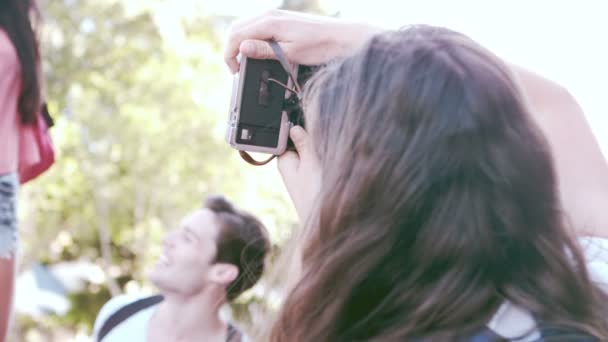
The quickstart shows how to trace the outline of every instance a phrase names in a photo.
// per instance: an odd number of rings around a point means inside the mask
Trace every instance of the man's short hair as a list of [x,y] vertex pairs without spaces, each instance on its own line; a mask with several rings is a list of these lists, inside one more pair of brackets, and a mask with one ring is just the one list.
[[204,202],[204,207],[212,211],[216,216],[220,225],[218,236],[216,241],[217,251],[215,262],[232,264],[238,267],[239,275],[226,289],[227,300],[231,301],[236,298],[243,292],[252,287],[259,280],[263,273],[266,257],[270,250],[270,244],[265,227],[256,217],[237,208],[222,196],[211,196]]

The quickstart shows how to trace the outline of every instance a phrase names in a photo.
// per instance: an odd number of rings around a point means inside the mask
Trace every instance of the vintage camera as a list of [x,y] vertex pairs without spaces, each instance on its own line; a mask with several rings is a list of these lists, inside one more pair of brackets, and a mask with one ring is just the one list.
[[294,147],[289,137],[289,131],[292,126],[297,125],[304,126],[303,113],[300,103],[300,88],[312,74],[316,68],[310,66],[298,65],[289,65],[285,61],[269,60],[260,60],[243,57],[240,62],[240,69],[234,80],[229,120],[226,137],[227,142],[234,148],[242,152],[254,152],[271,154],[277,156]]

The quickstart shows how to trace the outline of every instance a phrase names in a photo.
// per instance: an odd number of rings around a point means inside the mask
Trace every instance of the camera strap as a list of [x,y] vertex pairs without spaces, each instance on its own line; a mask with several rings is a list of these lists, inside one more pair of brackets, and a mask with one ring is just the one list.
[[[279,44],[274,40],[267,41],[274,52],[275,56],[287,73],[290,78],[296,89],[296,93],[298,97],[301,92],[301,88],[298,82],[297,77],[295,77],[293,72],[293,68],[287,60],[284,52],[281,48]],[[275,158],[276,158],[276,155],[271,156],[267,159],[262,161],[255,160],[248,152],[244,151],[239,151],[239,154],[243,160],[252,165],[257,166],[262,166],[267,164]]]
[[268,159],[262,161],[258,161],[253,158],[248,152],[240,150],[239,154],[243,160],[252,165],[257,166],[262,166],[267,164],[271,161],[277,156],[275,155],[270,156]]
[[301,88],[298,82],[297,77],[294,76],[293,72],[293,68],[289,62],[288,62],[283,50],[281,48],[279,44],[274,40],[270,40],[269,43],[275,55],[275,56],[282,66],[287,73],[291,80],[295,86],[298,94],[301,92]]

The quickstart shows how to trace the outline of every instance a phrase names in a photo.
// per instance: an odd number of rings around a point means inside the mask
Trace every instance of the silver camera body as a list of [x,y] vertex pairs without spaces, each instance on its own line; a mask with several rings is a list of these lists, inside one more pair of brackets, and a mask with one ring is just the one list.
[[[226,135],[226,141],[235,149],[241,151],[264,153],[275,155],[281,155],[288,149],[290,128],[295,124],[302,124],[294,121],[291,114],[294,109],[299,110],[299,100],[294,108],[294,84],[288,73],[280,62],[275,60],[260,60],[243,57],[240,62],[240,70],[234,79],[231,99],[229,120]],[[294,64],[291,71],[293,76],[298,78],[299,66]]]

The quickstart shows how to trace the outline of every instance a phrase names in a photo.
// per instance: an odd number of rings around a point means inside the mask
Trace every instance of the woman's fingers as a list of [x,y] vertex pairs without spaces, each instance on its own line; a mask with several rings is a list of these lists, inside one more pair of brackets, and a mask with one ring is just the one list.
[[300,126],[293,126],[290,131],[290,136],[300,156],[304,156],[309,157],[311,152],[310,139],[308,133]]
[[[233,73],[237,72],[239,68],[237,57],[240,51],[241,45],[244,41],[255,41],[259,42],[274,39],[280,42],[281,40],[281,30],[283,26],[283,19],[277,16],[266,16],[264,17],[253,21],[247,25],[233,29],[229,37],[224,56],[225,61]],[[258,48],[259,44],[255,44],[255,48]]]
[[278,160],[278,167],[284,183],[301,220],[305,220],[309,215],[320,187],[320,169],[308,134],[302,127],[296,126],[291,129],[290,134],[291,138],[296,146],[297,152],[289,151],[280,156]]
[[274,59],[275,55],[270,45],[267,41],[255,40],[245,40],[241,43],[239,51],[242,55],[249,58],[260,59]]
[[278,168],[288,189],[293,187],[292,185],[299,183],[301,179],[298,174],[301,170],[303,164],[314,162],[312,157],[310,154],[310,147],[309,136],[303,128],[299,126],[296,126],[290,129],[290,136],[296,148],[297,152],[289,151],[286,152],[278,158]]

